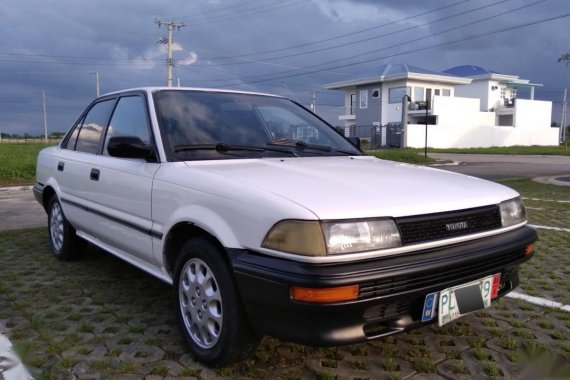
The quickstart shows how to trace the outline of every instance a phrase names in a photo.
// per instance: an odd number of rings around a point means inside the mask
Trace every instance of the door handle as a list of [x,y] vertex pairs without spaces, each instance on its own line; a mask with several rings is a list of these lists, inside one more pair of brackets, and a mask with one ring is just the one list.
[[93,168],[90,173],[90,179],[94,181],[98,181],[99,180],[100,170]]
[[64,162],[60,161],[59,163],[58,161],[57,169],[58,171],[63,172],[64,168],[64,164],[65,166]]

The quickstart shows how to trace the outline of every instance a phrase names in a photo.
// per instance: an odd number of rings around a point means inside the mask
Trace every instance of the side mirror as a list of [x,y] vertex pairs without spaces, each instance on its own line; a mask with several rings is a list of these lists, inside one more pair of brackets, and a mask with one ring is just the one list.
[[360,149],[361,145],[361,141],[359,137],[352,136],[350,137],[346,137],[349,142],[359,149]]
[[144,159],[148,161],[155,161],[155,154],[152,148],[145,144],[139,137],[133,136],[117,136],[110,138],[107,147],[110,156],[124,158],[137,158]]

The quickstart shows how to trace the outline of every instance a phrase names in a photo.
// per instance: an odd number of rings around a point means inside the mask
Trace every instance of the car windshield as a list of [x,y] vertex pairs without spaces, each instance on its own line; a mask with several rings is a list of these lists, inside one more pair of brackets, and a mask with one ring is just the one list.
[[329,125],[308,111],[288,99],[269,96],[247,94],[182,90],[163,90],[153,93],[158,120],[164,137],[165,147],[172,160],[178,161],[185,160],[276,157],[360,155],[358,150]]

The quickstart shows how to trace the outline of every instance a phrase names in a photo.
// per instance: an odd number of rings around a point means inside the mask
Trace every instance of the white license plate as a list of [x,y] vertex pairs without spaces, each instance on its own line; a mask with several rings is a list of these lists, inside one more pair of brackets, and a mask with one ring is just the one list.
[[498,283],[498,274],[486,277],[482,279],[473,281],[469,283],[446,289],[440,292],[439,296],[438,313],[438,325],[442,326],[464,315],[474,311],[490,307],[493,296],[493,282]]

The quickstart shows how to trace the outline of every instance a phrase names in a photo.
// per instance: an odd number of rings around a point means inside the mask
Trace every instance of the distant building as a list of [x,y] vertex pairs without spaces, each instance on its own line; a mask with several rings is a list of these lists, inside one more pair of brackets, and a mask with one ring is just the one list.
[[[423,147],[425,143],[425,123],[432,125],[429,130],[428,145],[434,147],[476,147],[522,145],[558,145],[558,129],[551,127],[551,102],[534,100],[534,87],[539,85],[513,75],[500,74],[474,65],[459,66],[440,72],[406,64],[387,64],[379,67],[373,74],[341,82],[327,84],[324,88],[345,91],[345,105],[338,118],[344,122],[345,134],[371,139],[376,147],[396,146]],[[394,126],[401,125],[403,116],[407,122],[399,137],[400,143],[393,143]],[[522,87],[530,87],[530,99],[517,98],[517,90]],[[404,95],[409,95],[405,104],[406,116],[402,111]]]

